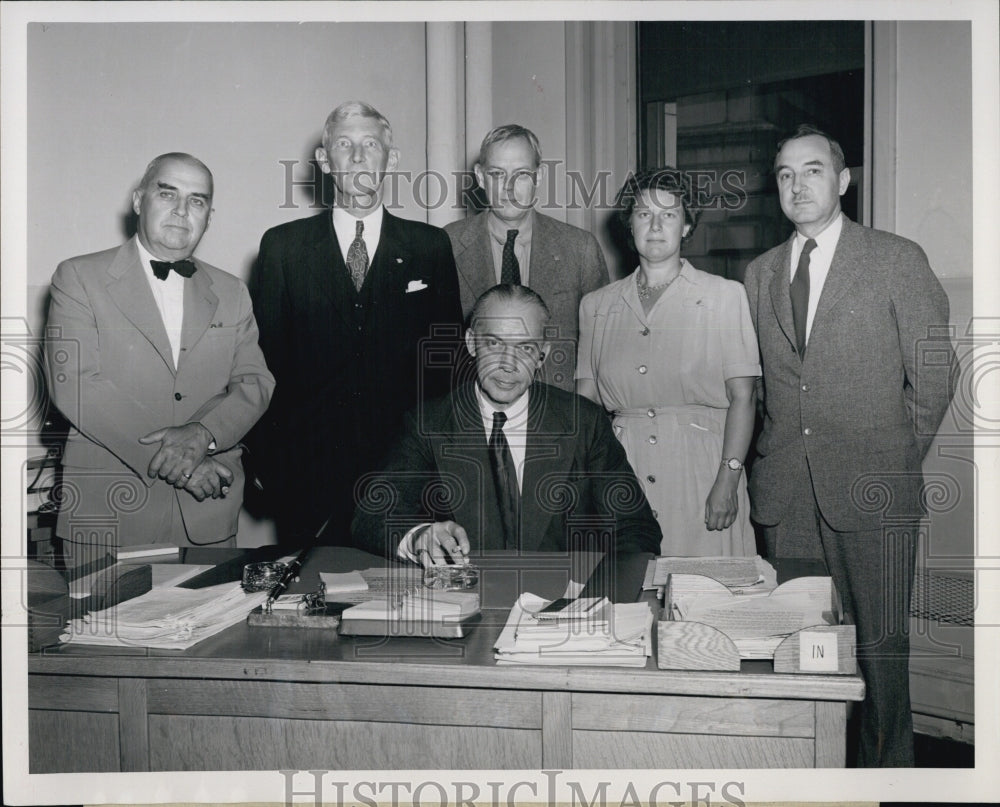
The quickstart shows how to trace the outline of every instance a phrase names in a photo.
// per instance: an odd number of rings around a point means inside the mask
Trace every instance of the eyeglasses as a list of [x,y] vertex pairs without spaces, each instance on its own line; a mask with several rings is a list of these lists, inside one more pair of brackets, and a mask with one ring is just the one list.
[[505,170],[497,168],[491,168],[485,171],[485,175],[492,183],[501,184],[508,188],[513,186],[523,188],[535,185],[537,181],[537,171],[519,170],[509,175]]
[[485,335],[479,337],[479,344],[482,349],[489,353],[501,352],[509,347],[514,349],[515,354],[529,361],[539,361],[543,354],[538,345],[534,342],[507,342],[494,335]]

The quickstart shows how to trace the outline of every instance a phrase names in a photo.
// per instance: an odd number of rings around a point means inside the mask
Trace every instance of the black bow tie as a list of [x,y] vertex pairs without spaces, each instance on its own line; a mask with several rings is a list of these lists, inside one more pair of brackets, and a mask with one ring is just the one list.
[[170,262],[154,260],[150,261],[154,274],[161,281],[166,279],[172,269],[184,278],[190,278],[196,270],[196,267],[191,260],[184,260]]

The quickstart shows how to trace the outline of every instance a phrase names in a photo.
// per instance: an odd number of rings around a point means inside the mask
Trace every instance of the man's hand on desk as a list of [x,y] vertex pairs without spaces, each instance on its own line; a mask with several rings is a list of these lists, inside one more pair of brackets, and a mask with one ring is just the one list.
[[233,480],[233,472],[220,462],[212,457],[207,457],[195,469],[190,478],[185,480],[184,488],[198,501],[202,501],[207,498],[218,498],[225,497]]
[[163,479],[175,487],[186,488],[195,471],[205,458],[213,441],[213,436],[201,423],[193,422],[182,426],[162,428],[140,438],[139,442],[145,444],[160,442],[161,446],[150,462],[147,473],[149,477]]
[[448,556],[456,564],[466,563],[470,549],[470,544],[465,529],[454,521],[432,523],[423,527],[413,536],[410,547],[413,554],[424,568],[434,565],[446,564]]

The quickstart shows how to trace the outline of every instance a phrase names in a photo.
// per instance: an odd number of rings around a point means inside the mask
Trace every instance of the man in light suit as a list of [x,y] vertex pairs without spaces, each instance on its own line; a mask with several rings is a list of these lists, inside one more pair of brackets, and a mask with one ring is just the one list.
[[275,384],[257,344],[257,330],[247,289],[236,277],[192,257],[211,217],[213,178],[203,163],[188,154],[168,153],[153,159],[133,195],[133,208],[138,217],[137,235],[120,247],[62,261],[52,278],[46,357],[50,397],[72,425],[63,454],[62,503],[55,532],[81,557],[110,547],[159,542],[187,545],[234,545],[243,488],[240,440],[265,410]]
[[323,172],[332,176],[335,192],[334,209],[272,228],[262,237],[257,268],[250,285],[264,353],[279,385],[271,407],[250,436],[252,463],[277,522],[280,543],[305,544],[321,531],[323,543],[349,544],[355,483],[362,474],[377,467],[401,423],[403,413],[425,397],[446,391],[451,375],[432,365],[459,348],[461,317],[456,269],[447,237],[440,228],[395,217],[383,205],[384,179],[399,163],[389,121],[370,105],[356,101],[341,104],[328,116],[316,158]]
[[919,246],[901,237],[856,225],[841,214],[840,199],[850,183],[841,147],[825,133],[805,125],[781,144],[774,165],[782,209],[797,229],[792,239],[757,258],[748,268],[745,281],[762,357],[764,424],[749,485],[753,518],[762,526],[769,555],[823,558],[857,631],[859,665],[866,682],[866,697],[859,711],[858,764],[865,766],[912,766],[912,726],[908,688],[908,626],[917,526],[923,514],[921,463],[948,406],[953,390],[953,353],[948,334],[949,302]]
[[411,412],[383,470],[366,478],[353,526],[356,543],[370,551],[430,565],[464,560],[471,554],[536,551],[561,552],[583,548],[619,554],[657,553],[661,538],[660,529],[603,410],[586,399],[534,380],[551,347],[544,335],[550,312],[535,291],[518,285],[497,285],[483,294],[473,308],[465,345],[476,366],[476,380]]
[[477,298],[496,283],[518,283],[531,287],[545,299],[552,313],[550,324],[554,349],[543,370],[545,381],[568,391],[574,391],[579,303],[584,295],[607,284],[609,280],[604,254],[592,234],[539,213],[535,208],[541,160],[540,144],[535,134],[523,126],[509,124],[495,128],[484,137],[474,172],[487,197],[489,209],[444,227],[452,243],[459,274],[463,314],[467,318]]

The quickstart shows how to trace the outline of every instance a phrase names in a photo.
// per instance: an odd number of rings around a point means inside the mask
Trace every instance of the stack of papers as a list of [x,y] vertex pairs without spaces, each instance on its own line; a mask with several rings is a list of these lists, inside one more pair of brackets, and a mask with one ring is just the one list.
[[548,602],[535,594],[523,593],[512,608],[506,624],[494,647],[497,664],[616,666],[643,667],[651,654],[652,612],[646,603],[612,604],[605,598],[594,601],[578,601],[554,617],[550,614],[538,615]]
[[710,557],[659,557],[649,562],[643,586],[644,590],[664,588],[671,574],[700,575],[714,580],[737,592],[747,593],[766,592],[772,590],[777,586],[776,572],[772,565],[758,555],[753,557],[730,557],[726,556]]
[[734,597],[728,592],[688,596],[672,599],[671,606],[674,619],[701,623],[716,628],[733,640],[742,659],[765,659],[773,657],[774,651],[784,638],[801,629],[824,624],[835,624],[831,607],[829,578],[815,578],[817,585],[812,588],[797,587],[786,592],[783,586],[766,596]]
[[81,619],[71,620],[65,633],[60,637],[61,642],[93,645],[171,649],[185,649],[233,625],[245,620],[250,611],[265,602],[268,592],[245,593],[238,581],[200,589],[160,588],[108,609],[90,612]]

